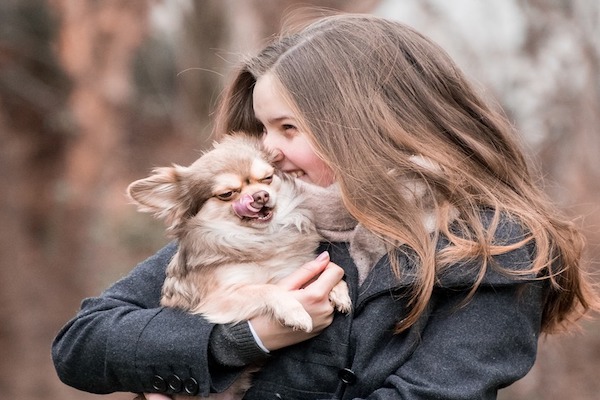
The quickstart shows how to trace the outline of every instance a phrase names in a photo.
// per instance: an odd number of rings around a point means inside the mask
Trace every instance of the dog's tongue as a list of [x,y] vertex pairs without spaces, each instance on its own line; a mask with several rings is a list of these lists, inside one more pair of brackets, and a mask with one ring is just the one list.
[[251,195],[247,194],[241,198],[237,201],[232,204],[233,209],[236,214],[240,217],[246,217],[255,218],[258,216],[258,212],[262,209],[251,206],[255,199]]

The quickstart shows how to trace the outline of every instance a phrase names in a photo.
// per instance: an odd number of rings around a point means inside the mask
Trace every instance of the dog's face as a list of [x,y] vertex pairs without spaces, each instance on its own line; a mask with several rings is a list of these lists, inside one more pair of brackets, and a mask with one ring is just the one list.
[[[233,219],[245,224],[258,225],[267,223],[272,217],[277,200],[278,191],[281,185],[281,178],[275,174],[275,170],[261,152],[253,152],[241,153],[239,148],[232,149],[227,145],[227,149],[221,148],[214,149],[209,160],[201,158],[189,167],[189,174],[190,182],[202,186],[209,186],[194,192],[205,192],[209,195],[198,211],[198,215],[204,218],[227,219]],[[209,170],[211,175],[206,176]]]
[[171,232],[191,221],[196,220],[211,221],[229,221],[251,227],[261,228],[272,219],[278,197],[278,191],[281,186],[281,178],[276,174],[269,155],[261,146],[257,139],[238,134],[226,138],[188,167],[176,166],[156,169],[150,177],[133,182],[128,189],[129,196],[137,204],[140,211],[155,213],[158,217],[166,220]]

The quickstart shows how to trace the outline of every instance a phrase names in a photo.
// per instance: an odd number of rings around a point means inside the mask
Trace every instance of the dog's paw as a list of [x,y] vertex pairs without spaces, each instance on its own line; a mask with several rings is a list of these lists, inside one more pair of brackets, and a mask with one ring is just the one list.
[[273,308],[274,316],[283,324],[296,330],[301,330],[307,332],[311,332],[313,328],[312,318],[298,301],[292,298],[285,300],[280,297],[280,302]]
[[340,281],[331,291],[329,295],[329,299],[336,309],[341,312],[346,314],[350,312],[352,304],[349,293],[348,287],[345,281]]
[[312,319],[308,313],[303,309],[301,313],[291,313],[287,315],[283,318],[281,320],[284,325],[291,327],[295,330],[299,330],[307,332],[311,332],[313,328],[313,324]]

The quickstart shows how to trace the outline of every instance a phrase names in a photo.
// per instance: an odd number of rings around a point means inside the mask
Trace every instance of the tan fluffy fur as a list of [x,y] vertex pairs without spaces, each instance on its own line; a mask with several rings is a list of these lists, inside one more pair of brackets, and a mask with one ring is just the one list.
[[[178,240],[179,248],[168,266],[161,304],[202,315],[211,322],[220,324],[235,323],[263,314],[269,314],[288,326],[306,331],[312,331],[312,318],[292,295],[274,284],[314,257],[320,238],[312,221],[312,212],[303,205],[303,195],[290,177],[278,175],[270,162],[269,155],[262,149],[259,141],[242,134],[235,134],[222,140],[189,167],[177,166],[156,169],[151,176],[132,183],[128,189],[129,196],[137,204],[140,211],[153,213],[167,222],[169,234]],[[270,195],[266,205],[274,211],[269,221],[239,217],[233,210],[232,204],[243,196],[265,191]],[[332,293],[331,298],[339,311],[347,312],[351,308],[346,284],[342,280]],[[214,395],[210,399],[241,398],[248,386],[247,375],[224,394]],[[224,200],[217,196],[230,196]]]

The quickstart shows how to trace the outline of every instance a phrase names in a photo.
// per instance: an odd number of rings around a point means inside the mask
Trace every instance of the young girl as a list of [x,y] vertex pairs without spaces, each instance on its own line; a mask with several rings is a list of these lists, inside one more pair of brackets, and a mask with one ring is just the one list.
[[[563,218],[538,189],[507,119],[483,100],[444,51],[421,34],[400,23],[365,15],[336,15],[317,20],[300,31],[283,36],[241,66],[223,98],[217,120],[217,132],[247,131],[263,138],[265,146],[277,153],[277,167],[296,176],[314,195],[317,224],[326,241],[322,243],[320,256],[280,284],[296,296],[315,320],[313,333],[292,331],[264,315],[235,326],[213,326],[197,316],[159,307],[160,290],[169,258],[174,254],[176,243],[166,247],[98,297],[85,300],[79,313],[59,332],[52,349],[59,378],[78,389],[99,393],[119,391],[204,395],[225,390],[248,363],[267,360],[244,399],[495,399],[497,391],[525,375],[534,363],[539,333],[556,331],[599,303],[579,265],[583,242],[572,223]],[[350,288],[354,306],[350,316],[335,314],[326,295],[343,276]]]

